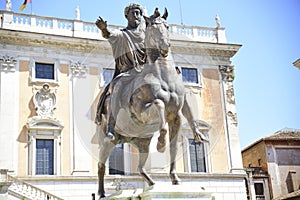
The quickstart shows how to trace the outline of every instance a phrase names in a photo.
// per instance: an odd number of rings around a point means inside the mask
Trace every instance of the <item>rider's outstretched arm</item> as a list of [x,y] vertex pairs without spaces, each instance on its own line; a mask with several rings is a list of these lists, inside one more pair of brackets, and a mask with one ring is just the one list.
[[101,30],[102,34],[103,37],[107,39],[109,38],[111,34],[109,30],[107,28],[107,21],[104,21],[99,15],[99,17],[96,22],[97,23],[95,23],[97,27]]

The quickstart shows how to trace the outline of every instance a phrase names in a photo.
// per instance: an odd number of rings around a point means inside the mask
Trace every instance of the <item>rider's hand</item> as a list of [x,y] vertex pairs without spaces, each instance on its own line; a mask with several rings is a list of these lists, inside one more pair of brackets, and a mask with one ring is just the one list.
[[107,30],[107,21],[104,21],[99,15],[99,17],[96,22],[96,26],[101,30]]

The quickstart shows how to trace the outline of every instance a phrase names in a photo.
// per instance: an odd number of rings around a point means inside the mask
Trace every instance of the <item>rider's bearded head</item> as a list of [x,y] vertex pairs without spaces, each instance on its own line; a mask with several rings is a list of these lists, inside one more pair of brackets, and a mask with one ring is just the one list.
[[128,21],[128,26],[132,28],[136,28],[141,22],[143,14],[143,7],[138,4],[133,3],[133,4],[128,5],[124,10],[124,14],[125,16]]

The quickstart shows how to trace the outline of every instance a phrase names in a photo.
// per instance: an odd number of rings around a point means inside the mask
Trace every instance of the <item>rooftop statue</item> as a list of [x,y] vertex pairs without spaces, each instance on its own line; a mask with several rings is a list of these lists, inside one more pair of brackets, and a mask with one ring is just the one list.
[[6,9],[7,11],[11,11],[12,5],[12,4],[11,0],[6,0]]
[[217,27],[218,28],[222,27],[221,26],[220,18],[218,14],[215,16],[215,19]]
[[211,127],[206,123],[200,120],[195,120],[185,98],[185,89],[181,76],[175,68],[170,51],[170,44],[167,20],[168,13],[166,9],[162,17],[159,10],[155,9],[154,14],[149,17],[144,17],[146,23],[146,27],[142,20],[143,10],[141,6],[137,4],[130,4],[125,10],[125,16],[129,22],[126,28],[115,32],[107,30],[107,23],[100,16],[96,22],[97,27],[102,31],[103,37],[107,38],[112,47],[113,53],[115,60],[115,74],[113,80],[105,89],[99,102],[98,106],[96,122],[99,126],[101,131],[99,138],[100,148],[98,168],[99,184],[98,192],[101,198],[105,196],[104,183],[105,164],[108,158],[110,153],[118,142],[133,144],[139,151],[139,161],[138,170],[149,186],[154,185],[154,182],[144,169],[144,166],[149,154],[149,146],[154,133],[158,131],[160,135],[157,144],[157,150],[164,153],[166,142],[166,136],[168,132],[170,144],[170,177],[173,184],[179,184],[180,180],[176,173],[176,159],[178,134],[181,123],[181,112],[187,120],[194,134],[195,141],[202,142],[209,141],[198,126],[204,126],[207,130]]
[[79,6],[76,6],[75,11],[76,20],[80,20],[80,10]]

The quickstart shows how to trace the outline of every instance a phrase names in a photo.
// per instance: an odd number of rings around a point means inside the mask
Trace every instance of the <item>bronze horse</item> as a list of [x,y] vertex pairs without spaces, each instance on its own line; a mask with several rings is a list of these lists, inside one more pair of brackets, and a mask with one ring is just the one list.
[[[173,184],[179,184],[180,180],[176,173],[176,159],[178,134],[181,122],[180,112],[186,117],[194,134],[195,140],[203,142],[207,140],[198,127],[198,121],[194,120],[190,108],[185,100],[185,89],[181,76],[176,69],[170,55],[170,45],[168,27],[166,20],[168,14],[166,8],[163,16],[161,16],[157,8],[150,18],[145,17],[146,22],[145,43],[147,58],[147,64],[144,64],[142,72],[137,72],[134,69],[118,77],[114,81],[114,88],[110,96],[106,101],[111,104],[112,113],[116,120],[115,133],[115,141],[101,140],[99,157],[98,170],[99,185],[98,192],[101,197],[105,197],[104,182],[105,164],[112,150],[118,142],[133,144],[139,151],[139,159],[138,170],[149,186],[154,185],[154,181],[150,177],[145,170],[144,166],[149,154],[149,146],[152,138],[155,132],[159,131],[160,135],[158,139],[157,148],[158,152],[163,152],[165,148],[167,134],[169,131],[170,155],[170,178]],[[107,126],[106,120],[109,116],[107,114],[102,117],[103,122],[100,128],[103,133],[106,133]],[[202,126],[210,127],[205,122],[201,122]]]

